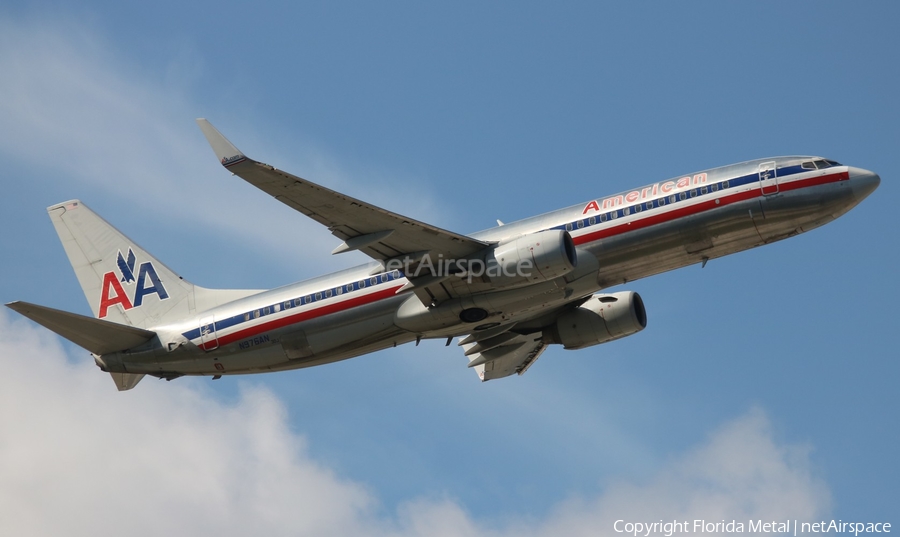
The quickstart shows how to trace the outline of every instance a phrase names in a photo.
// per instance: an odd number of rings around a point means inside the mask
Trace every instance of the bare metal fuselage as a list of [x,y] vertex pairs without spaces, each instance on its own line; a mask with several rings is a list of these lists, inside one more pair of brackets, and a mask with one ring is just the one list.
[[679,186],[677,179],[472,234],[475,239],[496,242],[553,228],[568,229],[578,249],[578,268],[572,273],[548,282],[511,289],[495,290],[426,308],[410,291],[396,293],[408,280],[383,270],[375,263],[253,295],[221,306],[178,324],[151,327],[160,336],[143,347],[99,358],[106,370],[162,376],[243,374],[301,368],[342,360],[423,338],[447,338],[471,333],[474,326],[449,316],[440,317],[440,308],[455,311],[475,304],[489,312],[484,324],[516,321],[540,325],[542,312],[616,285],[777,241],[825,224],[852,208],[878,186],[879,176],[867,171],[845,166],[808,170],[799,166],[812,157],[785,157],[747,162],[690,175],[691,181]]

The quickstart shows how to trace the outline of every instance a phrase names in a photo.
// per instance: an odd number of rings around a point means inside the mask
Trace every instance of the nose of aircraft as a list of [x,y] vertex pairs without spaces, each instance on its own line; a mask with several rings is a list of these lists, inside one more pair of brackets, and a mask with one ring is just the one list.
[[873,192],[880,185],[880,178],[878,174],[861,168],[849,167],[850,185],[854,196],[858,202],[861,201]]

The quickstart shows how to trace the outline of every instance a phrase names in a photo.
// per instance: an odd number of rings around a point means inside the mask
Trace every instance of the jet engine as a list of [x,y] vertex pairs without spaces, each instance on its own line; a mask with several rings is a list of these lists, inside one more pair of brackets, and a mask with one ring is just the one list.
[[550,326],[543,330],[543,343],[563,344],[565,349],[578,349],[607,342],[637,333],[646,327],[647,319],[643,302],[638,293],[630,291],[610,294],[596,294],[591,296],[589,300],[579,307],[564,313]]
[[551,280],[569,273],[577,267],[577,256],[574,243],[569,233],[563,230],[548,230],[523,236],[498,245],[489,252],[485,258],[484,275],[495,287],[499,288]]

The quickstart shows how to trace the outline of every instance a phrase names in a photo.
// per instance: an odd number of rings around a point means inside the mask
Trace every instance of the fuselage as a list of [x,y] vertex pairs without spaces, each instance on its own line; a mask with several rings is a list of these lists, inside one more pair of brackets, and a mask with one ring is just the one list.
[[410,290],[400,290],[409,282],[403,272],[372,263],[249,296],[204,312],[183,322],[151,327],[160,337],[152,345],[102,357],[108,369],[162,376],[240,374],[302,368],[337,361],[423,338],[448,338],[471,333],[473,326],[458,319],[454,312],[474,305],[490,313],[483,326],[512,321],[541,324],[540,312],[613,286],[784,239],[827,223],[851,209],[875,189],[881,180],[875,173],[815,157],[798,156],[761,159],[693,173],[475,233],[470,237],[494,244],[519,237],[551,229],[567,230],[577,247],[578,269],[573,273],[548,282],[509,289],[491,290],[426,308]]

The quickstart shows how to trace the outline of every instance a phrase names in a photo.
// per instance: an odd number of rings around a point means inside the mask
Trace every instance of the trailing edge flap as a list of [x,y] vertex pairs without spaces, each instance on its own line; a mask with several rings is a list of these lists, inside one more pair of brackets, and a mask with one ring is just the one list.
[[515,323],[506,323],[508,324],[499,325],[495,327],[476,331],[474,331],[466,337],[459,340],[458,345],[462,346],[486,340],[507,332],[515,326]]
[[[470,365],[476,372],[482,381],[505,377],[514,374],[523,374],[533,364],[546,348],[546,344],[542,340],[540,332],[524,335],[520,335],[512,339],[505,341],[500,345],[471,355]],[[467,351],[479,343],[470,343],[461,345]]]
[[5,305],[11,309],[53,331],[59,335],[95,354],[101,355],[126,350],[140,345],[155,337],[156,333],[152,331],[93,318],[25,302],[17,301]]
[[435,258],[442,254],[445,259],[460,259],[467,258],[487,247],[488,243],[443,229],[384,209],[329,189],[247,157],[242,153],[205,119],[199,118],[197,122],[222,165],[241,178],[287,205],[326,226],[331,233],[343,241],[334,254],[355,249],[381,262],[396,258],[402,259],[412,253],[426,253]]

